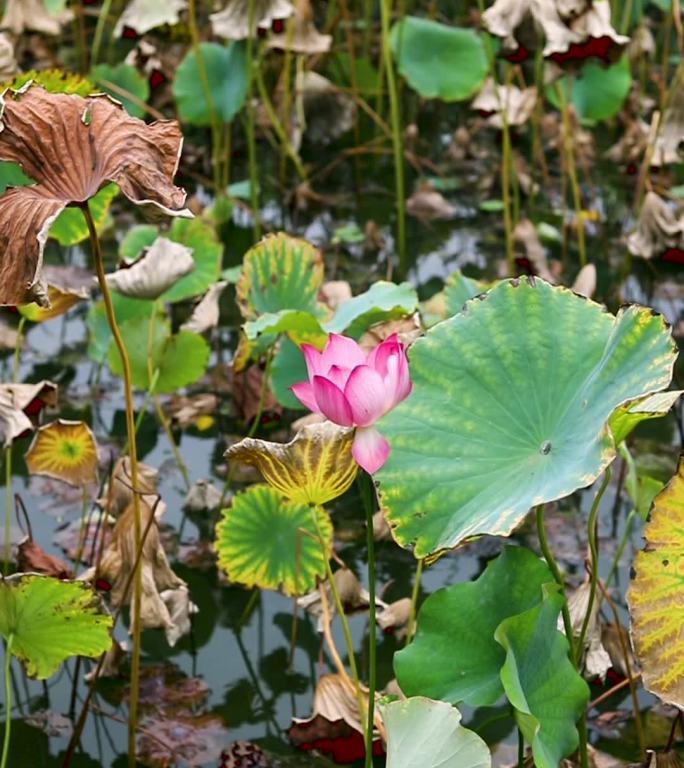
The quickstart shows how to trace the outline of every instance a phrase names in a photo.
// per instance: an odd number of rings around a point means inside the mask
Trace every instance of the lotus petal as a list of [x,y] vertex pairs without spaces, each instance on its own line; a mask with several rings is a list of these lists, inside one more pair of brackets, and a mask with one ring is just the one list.
[[147,299],[156,299],[179,280],[194,270],[195,265],[190,248],[160,236],[139,258],[130,265],[123,266],[115,272],[105,276],[110,288],[130,298]]
[[114,182],[128,199],[137,204],[151,204],[169,215],[192,216],[184,207],[186,193],[172,184],[182,145],[180,129],[176,121],[160,121],[149,125],[127,115],[120,105],[104,95],[87,97],[50,93],[37,85],[17,92],[6,92],[0,100],[0,159],[18,163],[26,174],[37,182],[35,186],[9,189],[0,199],[0,304],[47,303],[44,278],[41,273],[43,250],[50,225],[67,205],[84,205],[106,182]]

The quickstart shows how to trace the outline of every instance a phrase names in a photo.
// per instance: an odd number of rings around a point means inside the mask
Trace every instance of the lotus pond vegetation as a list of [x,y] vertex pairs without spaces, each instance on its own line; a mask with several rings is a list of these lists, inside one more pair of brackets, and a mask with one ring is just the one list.
[[679,349],[684,333],[684,20],[677,0],[0,0],[0,424],[2,471],[0,630],[3,651],[0,768],[497,768],[675,768],[684,765],[684,427]]

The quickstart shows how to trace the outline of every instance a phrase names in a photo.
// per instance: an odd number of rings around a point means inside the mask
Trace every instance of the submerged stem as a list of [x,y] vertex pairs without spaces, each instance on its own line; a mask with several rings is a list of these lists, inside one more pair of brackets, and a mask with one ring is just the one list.
[[[123,375],[128,449],[131,469],[132,497],[134,512],[134,536],[136,553],[140,553],[141,541],[141,525],[140,502],[138,491],[138,468],[135,423],[130,362],[116,319],[111,296],[105,277],[103,256],[95,224],[87,201],[80,206],[88,227],[93,257],[98,280],[102,293],[108,323],[121,360]],[[132,649],[129,706],[128,751],[128,768],[135,768],[135,738],[137,721],[140,660],[140,608],[142,587],[140,561],[138,557],[134,566],[134,582],[131,618]]]
[[0,763],[0,768],[6,768],[9,752],[11,729],[11,650],[13,635],[9,634],[5,648],[4,678],[5,700],[5,725],[3,745],[2,756]]

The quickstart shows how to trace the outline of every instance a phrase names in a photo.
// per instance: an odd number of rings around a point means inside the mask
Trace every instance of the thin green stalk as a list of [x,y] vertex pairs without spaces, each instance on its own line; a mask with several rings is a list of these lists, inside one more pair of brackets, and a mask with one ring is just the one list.
[[253,35],[255,27],[255,0],[248,0],[248,33],[246,43],[247,71],[247,98],[246,107],[248,158],[250,185],[250,195],[253,218],[253,236],[256,243],[261,237],[261,227],[259,211],[259,197],[256,153],[255,120],[253,97],[254,73]]
[[635,507],[628,514],[625,523],[623,532],[609,569],[605,582],[606,586],[609,586],[617,571],[618,565],[630,536],[633,522],[638,513]]
[[6,768],[8,759],[11,731],[11,703],[12,699],[11,694],[11,648],[14,635],[10,634],[7,640],[5,648],[4,679],[5,699],[5,725],[2,758],[0,762],[0,768]]
[[399,256],[399,270],[400,278],[404,278],[407,270],[406,255],[405,183],[404,178],[404,164],[401,127],[400,105],[390,45],[390,29],[392,5],[392,0],[381,0],[380,4],[381,12],[382,47],[390,106],[390,118],[392,133],[395,179],[395,189],[397,212],[397,248]]
[[24,335],[24,330],[26,322],[26,318],[22,314],[17,327],[17,337],[13,359],[12,378],[12,382],[16,383],[18,379],[20,361],[20,357],[23,345]]
[[373,500],[373,484],[372,477],[364,472],[363,482],[365,487],[362,489],[363,501],[366,514],[367,538],[369,610],[369,693],[367,717],[367,726],[365,746],[365,768],[373,768],[373,740],[375,705],[376,677],[376,644],[375,591],[375,560],[373,526],[374,505]]
[[591,556],[590,590],[587,608],[575,648],[575,664],[579,668],[582,658],[584,643],[596,595],[599,561],[597,534],[597,519],[601,501],[605,491],[609,484],[611,475],[610,466],[605,471],[603,480],[597,492],[593,502],[588,521],[588,539]]
[[[102,293],[108,323],[121,360],[123,376],[128,449],[131,468],[132,496],[134,511],[134,537],[136,553],[140,552],[142,541],[140,502],[138,490],[138,467],[131,371],[129,359],[116,319],[110,291],[106,280],[103,256],[95,224],[87,201],[80,206],[88,228],[93,258],[100,288]],[[141,640],[141,628],[140,619],[142,586],[140,562],[139,556],[134,566],[134,583],[131,620],[132,647],[129,704],[128,743],[128,768],[136,768],[135,741],[137,723]]]
[[3,573],[6,577],[9,572],[9,567],[11,552],[11,542],[10,538],[12,499],[11,489],[12,473],[12,445],[10,442],[5,448],[4,454],[5,462],[5,514],[4,537],[4,550]]
[[97,63],[105,25],[109,16],[112,0],[103,0],[102,6],[99,13],[93,40],[91,51],[91,66],[94,67]]
[[424,563],[424,559],[418,560],[412,593],[406,640],[406,645],[410,644],[413,636],[416,616],[417,602],[420,590],[421,579]]

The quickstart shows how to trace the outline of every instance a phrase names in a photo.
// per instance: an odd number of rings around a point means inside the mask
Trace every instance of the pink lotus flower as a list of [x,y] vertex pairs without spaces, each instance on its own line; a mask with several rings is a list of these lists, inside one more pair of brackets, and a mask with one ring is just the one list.
[[408,364],[404,347],[395,334],[391,335],[367,355],[355,341],[350,338],[331,333],[322,353],[309,344],[301,344],[310,380],[297,383],[291,387],[293,394],[311,411],[321,414],[338,425],[356,428],[352,449],[352,454],[359,465],[372,475],[385,463],[389,453],[389,444],[374,426],[375,422],[410,394],[412,386],[409,376]]

